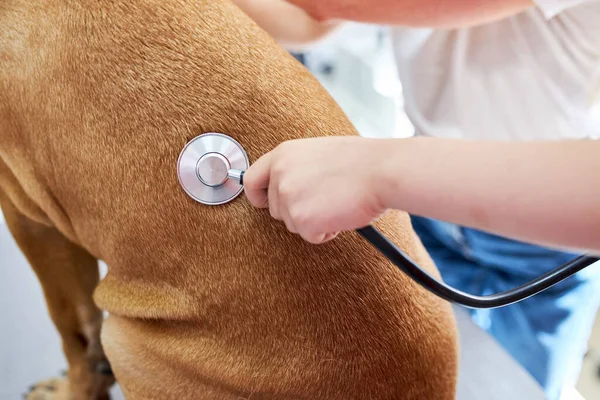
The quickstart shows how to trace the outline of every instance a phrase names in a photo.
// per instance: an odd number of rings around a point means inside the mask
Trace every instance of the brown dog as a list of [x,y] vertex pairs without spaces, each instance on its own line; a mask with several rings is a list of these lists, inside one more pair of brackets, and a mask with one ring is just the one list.
[[[179,187],[175,171],[178,154],[187,141],[201,133],[215,131],[229,134],[244,145],[252,161],[288,138],[356,134],[344,114],[313,77],[230,2],[217,0],[119,1],[3,0],[0,4],[0,200],[8,225],[39,277],[53,319],[61,335],[69,365],[68,379],[56,382],[54,392],[41,385],[29,397],[41,399],[104,399],[111,380],[100,344],[101,308],[111,312],[102,329],[102,342],[116,376],[129,399],[453,399],[456,376],[457,354],[454,321],[449,306],[416,286],[355,234],[347,234],[323,246],[310,246],[241,197],[226,206],[208,207],[194,202]],[[435,270],[403,213],[389,213],[378,226],[418,262]],[[109,275],[98,285],[97,259],[106,260]]]

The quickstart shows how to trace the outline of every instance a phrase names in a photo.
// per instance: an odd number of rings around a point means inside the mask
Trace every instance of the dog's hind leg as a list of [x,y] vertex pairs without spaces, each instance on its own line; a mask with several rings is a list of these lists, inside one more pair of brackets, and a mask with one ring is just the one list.
[[89,253],[69,241],[55,228],[33,221],[21,213],[8,197],[0,191],[0,206],[4,214],[9,229],[34,270],[42,286],[50,315],[60,334],[69,369],[67,377],[49,380],[32,387],[26,398],[30,400],[85,400],[108,399],[108,389],[114,380],[100,343],[100,330],[103,318],[102,313],[93,303],[92,294],[99,280],[98,262]]

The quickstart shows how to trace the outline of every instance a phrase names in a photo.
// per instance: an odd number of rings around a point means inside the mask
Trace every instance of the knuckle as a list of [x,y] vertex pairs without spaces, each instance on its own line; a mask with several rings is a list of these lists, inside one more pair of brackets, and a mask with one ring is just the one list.
[[322,242],[322,235],[315,234],[311,232],[312,233],[304,233],[302,236],[306,241],[310,243],[315,245],[323,243]]
[[295,226],[290,220],[287,219],[284,221],[286,226],[287,230],[293,233],[297,233],[297,229],[296,231]]
[[271,173],[276,176],[280,176],[285,170],[285,166],[283,161],[277,160],[279,161],[274,162],[273,166],[272,167]]
[[284,198],[289,199],[293,197],[294,193],[294,185],[290,184],[288,181],[284,181],[279,184],[278,193]]
[[272,218],[276,219],[280,219],[280,216],[277,208],[272,205],[269,208],[269,212]]
[[302,208],[298,207],[293,207],[289,210],[289,214],[291,219],[295,224],[302,225],[306,225],[309,221],[310,217],[308,215]]
[[313,236],[310,234],[302,232],[300,235],[305,241],[312,244],[316,244]]

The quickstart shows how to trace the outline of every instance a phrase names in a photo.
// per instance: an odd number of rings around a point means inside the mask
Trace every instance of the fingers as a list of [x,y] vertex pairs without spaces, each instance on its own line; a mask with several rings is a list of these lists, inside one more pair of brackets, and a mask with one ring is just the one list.
[[336,238],[339,234],[339,232],[331,233],[318,233],[320,234],[309,232],[301,232],[300,235],[303,239],[312,244],[323,244],[332,240]]
[[252,165],[244,175],[245,187],[245,194],[253,206],[260,208],[268,208],[271,216],[275,219],[284,221],[291,232],[296,233],[295,227],[291,221],[285,207],[281,209],[277,182],[275,181],[276,177],[272,177],[272,171],[274,156],[272,151],[262,157]]
[[279,208],[279,198],[276,186],[273,181],[269,186],[268,191],[268,199],[267,203],[271,217],[278,220],[282,220]]
[[331,233],[325,234],[325,236],[323,242],[324,243],[330,241],[334,239],[338,236],[340,232],[333,232],[335,233]]
[[270,181],[271,167],[273,157],[271,151],[260,158],[248,169],[244,175],[244,187],[245,195],[254,207],[261,208],[269,208],[269,197],[268,190]]
[[281,192],[279,183],[276,175],[270,179],[268,193],[268,201],[267,201],[270,214],[274,219],[283,221],[285,223],[288,230],[293,233],[298,233],[294,222],[290,215],[289,206],[286,202],[286,198]]
[[278,206],[279,207],[278,211],[280,214],[281,218],[284,222],[288,230],[292,233],[298,233],[298,231],[295,223],[291,217],[288,207],[282,207],[279,203]]
[[[290,179],[286,180],[286,186],[283,188],[281,180],[282,166],[279,161],[286,160],[288,164],[299,165],[290,161],[290,154],[285,152],[288,148],[281,144],[278,148],[266,154],[255,162],[244,174],[244,186],[246,197],[255,208],[268,208],[271,215],[274,219],[283,221],[290,232],[297,233],[305,240],[314,244],[320,244],[325,243],[337,237],[338,232],[330,233],[315,233],[315,223],[308,223],[301,217],[293,218],[290,212],[291,206],[299,202],[297,191],[290,190]],[[291,180],[293,185],[297,181]],[[300,184],[304,184],[301,179]]]

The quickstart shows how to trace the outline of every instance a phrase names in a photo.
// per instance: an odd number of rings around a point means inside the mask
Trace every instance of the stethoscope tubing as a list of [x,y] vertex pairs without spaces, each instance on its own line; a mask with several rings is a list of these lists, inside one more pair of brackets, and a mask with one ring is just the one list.
[[435,278],[424,270],[407,255],[372,225],[356,230],[359,234],[369,242],[397,267],[414,281],[428,291],[441,298],[455,304],[474,309],[487,309],[503,307],[519,302],[537,294],[557,284],[598,261],[598,258],[586,255],[580,256],[541,276],[514,289],[492,295],[482,296],[471,295],[454,288]]

